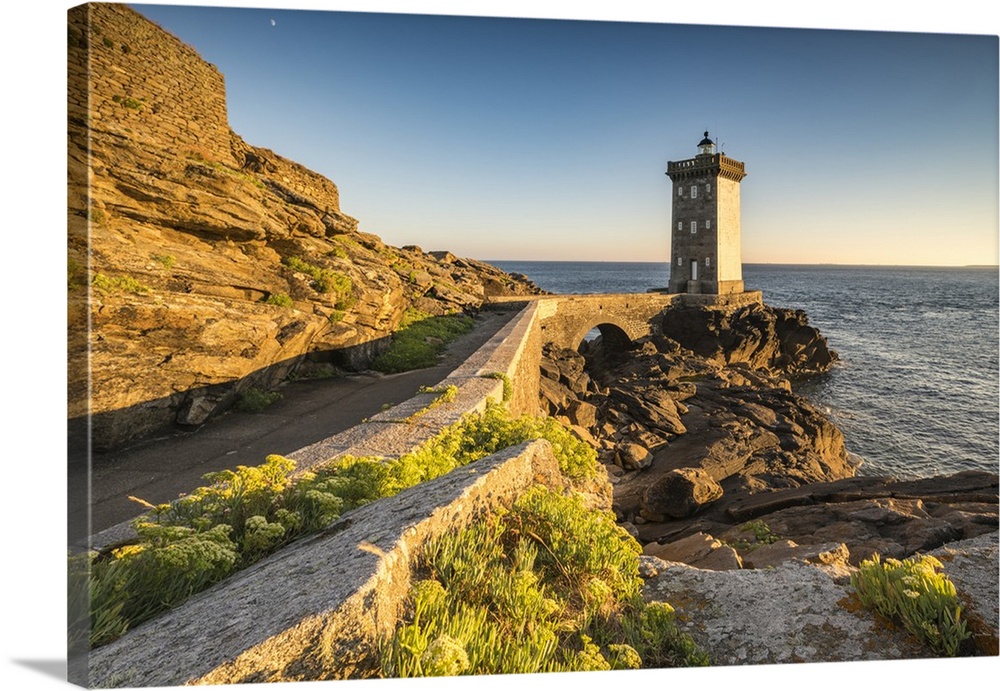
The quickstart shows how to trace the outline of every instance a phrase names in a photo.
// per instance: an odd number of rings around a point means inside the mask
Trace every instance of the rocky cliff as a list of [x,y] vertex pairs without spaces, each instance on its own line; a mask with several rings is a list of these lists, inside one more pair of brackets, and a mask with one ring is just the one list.
[[124,5],[92,4],[69,11],[69,178],[70,418],[92,414],[92,445],[102,450],[174,424],[197,425],[230,405],[247,387],[269,387],[306,363],[322,361],[350,370],[362,368],[382,349],[408,309],[434,316],[478,307],[487,296],[538,293],[536,286],[480,262],[413,247],[391,248],[342,211],[335,183],[271,151],[250,145],[228,127],[223,76],[189,47]]
[[[846,450],[842,433],[819,408],[792,391],[792,380],[827,370],[838,358],[802,312],[751,304],[741,308],[678,307],[663,313],[661,331],[623,352],[605,352],[598,342],[583,354],[547,347],[542,367],[542,403],[549,413],[562,418],[597,447],[615,482],[615,511],[653,555],[669,554],[678,561],[697,562],[716,551],[709,562],[717,566],[769,565],[773,548],[757,551],[763,543],[746,525],[767,526],[767,539],[780,540],[785,550],[808,545],[839,553],[838,558],[854,564],[873,555],[901,558],[997,530],[997,474],[972,472],[920,481],[856,476],[857,463]],[[724,544],[740,546],[717,552]]]

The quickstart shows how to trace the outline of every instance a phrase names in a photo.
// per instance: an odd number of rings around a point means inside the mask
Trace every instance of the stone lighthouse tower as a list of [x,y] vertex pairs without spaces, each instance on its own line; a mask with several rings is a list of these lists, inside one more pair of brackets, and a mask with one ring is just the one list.
[[740,211],[740,182],[746,174],[743,163],[716,152],[716,146],[706,131],[694,158],[668,162],[667,174],[673,183],[671,264],[669,292],[726,295],[745,291],[742,276]]

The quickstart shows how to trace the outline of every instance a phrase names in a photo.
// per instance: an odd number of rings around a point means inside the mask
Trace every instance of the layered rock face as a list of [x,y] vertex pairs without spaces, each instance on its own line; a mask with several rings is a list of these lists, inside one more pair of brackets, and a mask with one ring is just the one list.
[[335,183],[268,150],[250,146],[228,128],[223,76],[185,45],[124,5],[97,4],[71,10],[69,36],[69,180],[70,418],[92,414],[92,446],[108,449],[175,423],[195,425],[227,407],[246,387],[268,387],[308,360],[329,362],[346,369],[362,369],[382,348],[408,308],[435,315],[478,308],[488,296],[539,293],[534,284],[479,262],[414,247],[395,248],[358,229],[358,221],[342,212]]
[[[801,315],[760,305],[733,309],[674,307],[663,314],[663,332],[635,343],[630,351],[618,354],[595,351],[586,357],[574,351],[548,349],[542,393],[551,415],[563,415],[598,444],[603,462],[615,466],[625,485],[633,472],[644,471],[634,492],[619,492],[618,508],[626,519],[662,520],[665,515],[687,514],[740,488],[758,491],[852,476],[854,471],[838,429],[809,402],[793,393],[781,363],[792,363],[791,371],[827,368],[836,358],[817,331],[808,326]],[[687,486],[687,500],[696,504],[682,510],[672,497],[671,487]],[[821,358],[806,359],[804,352],[821,353]]]
[[997,530],[997,474],[974,472],[917,481],[855,476],[856,464],[845,449],[843,436],[822,411],[792,391],[792,380],[827,370],[838,358],[802,312],[753,305],[740,308],[673,307],[662,315],[662,333],[635,343],[627,353],[604,353],[598,341],[585,354],[547,347],[542,367],[542,403],[552,415],[560,416],[596,446],[615,483],[614,506],[620,520],[645,544],[645,553],[709,569],[761,568],[792,560],[855,565],[877,553],[884,557],[903,558]]
[[829,349],[826,341],[815,328],[809,325],[807,316],[802,310],[780,309],[760,304],[753,304],[736,310],[697,308],[667,311],[663,316],[662,327],[664,334],[695,354],[720,365],[742,364],[756,371],[763,371],[774,376],[798,378],[827,371],[837,358],[837,354]]

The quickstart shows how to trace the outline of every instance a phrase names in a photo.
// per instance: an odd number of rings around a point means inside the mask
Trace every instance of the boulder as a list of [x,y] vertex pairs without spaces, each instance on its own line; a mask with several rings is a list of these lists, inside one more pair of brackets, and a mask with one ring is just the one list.
[[566,415],[572,423],[588,429],[597,427],[597,410],[595,406],[584,401],[576,400],[570,400],[566,408]]
[[874,555],[903,559],[917,552],[930,551],[950,542],[978,537],[996,530],[998,515],[996,474],[979,471],[967,471],[931,479],[902,481],[891,478],[867,477],[850,478],[834,482],[809,484],[789,490],[752,495],[728,507],[726,513],[733,518],[762,517],[774,534],[802,545],[814,545],[831,542],[846,544],[850,551],[850,563],[855,564]]
[[707,472],[700,468],[678,468],[665,474],[647,488],[642,497],[642,507],[650,512],[662,514],[675,518],[684,518],[692,515],[707,505],[723,496],[723,489]]
[[844,543],[822,543],[805,546],[801,546],[790,540],[780,540],[773,543],[764,545],[740,552],[744,567],[759,569],[777,566],[785,561],[796,560],[815,564],[834,565],[847,565],[850,552]]
[[631,442],[625,442],[618,445],[617,448],[622,467],[629,470],[638,470],[646,467],[650,464],[652,457],[648,449],[641,445]]
[[705,569],[716,570],[726,570],[742,568],[742,562],[736,550],[707,534],[699,532],[682,539],[666,544],[651,543],[644,546],[643,554],[661,559],[668,562],[678,562]]
[[726,571],[739,569],[743,569],[743,562],[738,552],[732,547],[725,545],[719,547],[714,549],[702,558],[697,560],[690,564],[696,568],[717,571]]
[[556,378],[553,373],[558,372],[558,381],[568,388],[577,396],[586,396],[591,377],[585,371],[586,362],[583,356],[576,351],[568,348],[560,348],[550,343],[543,346],[542,357],[544,363],[543,370],[547,377]]
[[542,408],[550,414],[554,415],[567,409],[570,404],[576,399],[572,392],[562,384],[552,379],[545,377],[541,377],[539,384]]
[[809,326],[807,316],[803,311],[770,307],[762,304],[752,304],[735,309],[692,306],[668,310],[663,316],[662,327],[664,335],[700,356],[722,365],[744,363],[752,369],[762,369],[795,377],[826,371],[837,359],[836,353],[828,348],[826,340],[814,327]]
[[178,424],[189,426],[199,425],[205,422],[218,404],[218,398],[205,395],[196,395],[191,397],[187,403],[177,412],[177,420]]

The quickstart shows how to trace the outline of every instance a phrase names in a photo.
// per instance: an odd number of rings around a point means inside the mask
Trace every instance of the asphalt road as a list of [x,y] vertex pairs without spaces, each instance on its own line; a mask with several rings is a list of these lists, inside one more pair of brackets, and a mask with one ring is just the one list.
[[[286,454],[340,432],[379,412],[386,403],[399,403],[415,395],[420,387],[436,385],[513,317],[514,310],[481,312],[474,330],[455,341],[435,367],[392,375],[367,373],[334,379],[291,381],[280,387],[283,398],[259,414],[229,412],[191,432],[175,433],[110,453],[92,455],[89,478],[84,470],[70,473],[69,482],[76,488],[89,481],[90,535],[140,515],[147,509],[128,497],[132,495],[152,504],[165,503],[203,484],[203,474],[243,465],[260,465],[268,454]],[[69,508],[70,532],[78,531],[87,517],[86,501]]]

